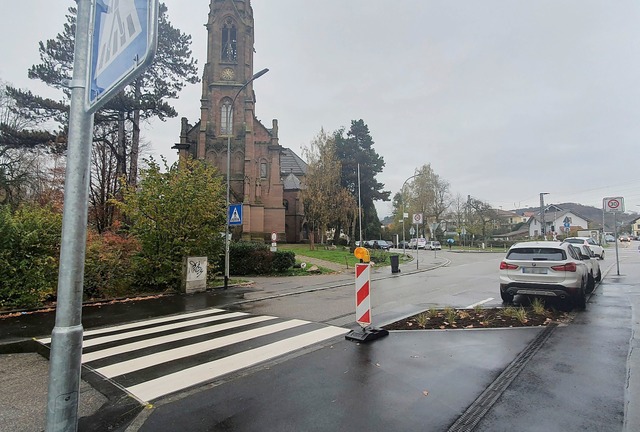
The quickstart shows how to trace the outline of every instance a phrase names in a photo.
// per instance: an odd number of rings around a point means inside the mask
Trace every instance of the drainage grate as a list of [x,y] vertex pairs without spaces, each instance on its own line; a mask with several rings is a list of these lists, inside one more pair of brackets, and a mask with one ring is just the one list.
[[470,432],[474,430],[477,425],[487,413],[506,389],[522,370],[529,360],[535,355],[557,326],[557,324],[550,324],[533,340],[481,394],[456,421],[446,432]]

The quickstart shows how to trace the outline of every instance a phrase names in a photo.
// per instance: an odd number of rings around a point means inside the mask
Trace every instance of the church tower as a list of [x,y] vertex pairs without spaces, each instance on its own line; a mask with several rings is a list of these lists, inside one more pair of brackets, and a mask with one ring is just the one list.
[[[192,126],[183,117],[180,144],[175,145],[181,157],[189,155],[210,162],[226,175],[227,169],[227,141],[230,137],[230,203],[243,203],[243,220],[241,235],[245,239],[270,241],[271,232],[277,233],[279,239],[285,239],[285,209],[283,201],[283,182],[281,178],[280,155],[283,150],[278,141],[278,129],[277,120],[273,120],[271,129],[266,128],[255,116],[256,99],[252,83],[242,87],[253,77],[254,29],[253,11],[250,0],[210,0],[210,10],[206,27],[208,31],[207,61],[204,68],[201,103],[201,113],[199,122]],[[236,239],[241,231],[237,229],[233,232]]]

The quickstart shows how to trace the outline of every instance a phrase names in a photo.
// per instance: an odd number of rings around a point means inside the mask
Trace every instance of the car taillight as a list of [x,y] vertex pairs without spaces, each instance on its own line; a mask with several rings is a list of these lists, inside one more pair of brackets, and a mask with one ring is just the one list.
[[557,266],[553,266],[550,268],[556,271],[560,271],[575,272],[577,271],[577,265],[574,263],[567,263],[567,264]]
[[509,264],[503,261],[500,264],[500,270],[514,270],[518,268],[518,266],[517,265]]

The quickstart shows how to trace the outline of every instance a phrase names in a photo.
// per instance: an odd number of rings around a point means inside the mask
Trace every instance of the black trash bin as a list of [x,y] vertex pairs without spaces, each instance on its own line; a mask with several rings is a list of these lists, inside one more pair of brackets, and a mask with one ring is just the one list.
[[399,255],[391,255],[390,258],[391,265],[391,269],[392,273],[398,273],[400,272],[399,265]]

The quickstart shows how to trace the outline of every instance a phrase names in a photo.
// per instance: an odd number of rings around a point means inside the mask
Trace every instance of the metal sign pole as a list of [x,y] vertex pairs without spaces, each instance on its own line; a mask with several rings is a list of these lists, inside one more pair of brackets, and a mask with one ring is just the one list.
[[418,223],[416,223],[416,268],[418,271],[419,267],[419,243],[419,234]]
[[90,164],[93,124],[93,114],[88,114],[85,109],[84,100],[87,82],[90,24],[91,0],[77,0],[77,26],[75,40],[73,74],[71,85],[71,101],[69,121],[68,158],[66,170],[63,219],[55,326],[52,333],[46,424],[46,432],[77,430],[77,417],[83,331],[81,322],[84,264],[86,241]]
[[617,223],[617,215],[615,211],[614,214],[614,227],[615,245],[616,257],[617,275],[620,276],[619,256],[618,253],[618,244]]

